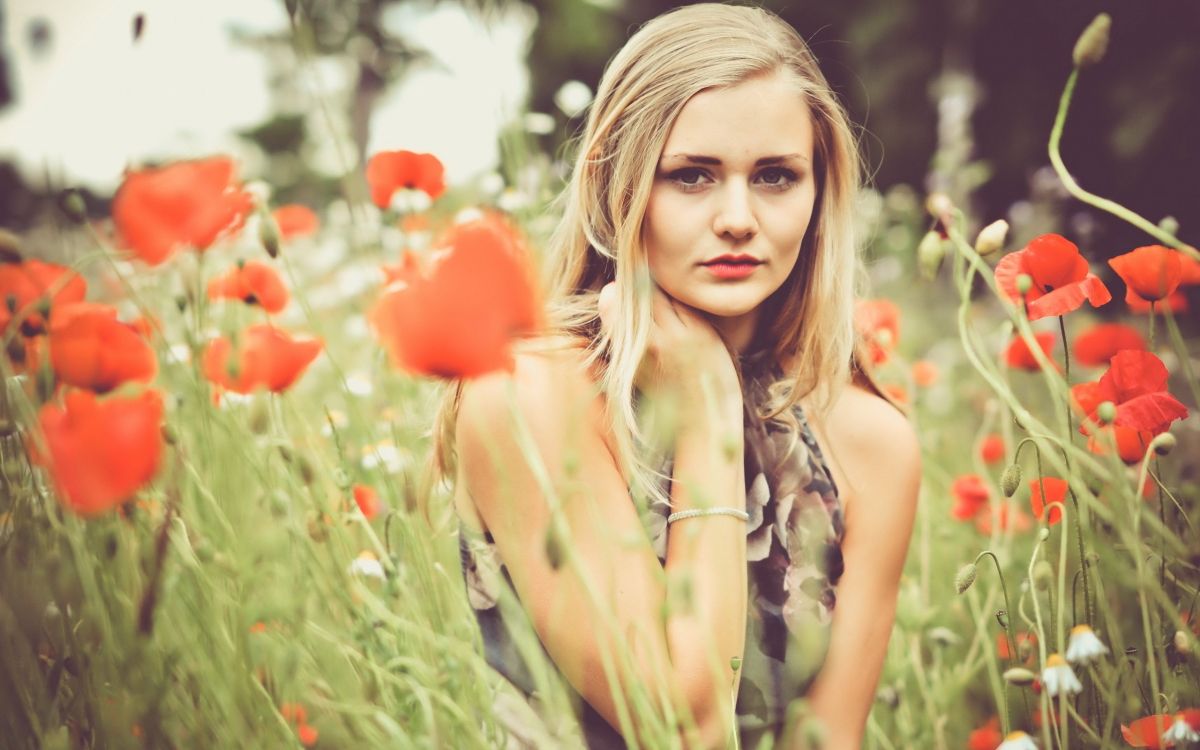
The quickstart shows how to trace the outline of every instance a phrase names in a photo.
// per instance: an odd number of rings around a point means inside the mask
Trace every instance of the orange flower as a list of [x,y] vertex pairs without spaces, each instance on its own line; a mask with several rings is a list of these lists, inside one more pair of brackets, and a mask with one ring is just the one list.
[[1016,286],[1018,277],[1024,274],[1030,277],[1032,285],[1024,297],[1028,319],[1032,321],[1051,316],[1059,316],[1079,308],[1086,301],[1096,308],[1111,300],[1111,293],[1099,278],[1090,272],[1088,263],[1080,254],[1076,245],[1060,235],[1048,234],[1035,238],[1023,249],[1004,256],[995,267],[994,276],[1002,296],[1015,303],[1022,298]]
[[450,378],[474,377],[496,370],[508,370],[514,365],[509,349],[512,339],[534,331],[540,324],[541,312],[527,251],[511,227],[499,217],[489,217],[453,227],[426,272],[388,286],[368,316],[396,365],[414,372]]
[[952,484],[951,491],[955,499],[955,504],[951,511],[952,516],[959,520],[966,521],[972,519],[982,510],[986,508],[992,492],[980,476],[973,474],[966,474],[956,478]]
[[366,178],[369,184],[373,201],[379,208],[387,208],[396,189],[414,189],[423,191],[434,200],[445,191],[443,164],[431,154],[400,150],[375,153],[369,160],[366,169]]
[[940,371],[936,364],[932,361],[923,359],[913,363],[911,371],[914,382],[918,387],[929,387],[935,384],[940,376]]
[[39,413],[39,421],[45,437],[46,451],[43,455],[35,448],[31,449],[33,461],[48,468],[63,503],[74,512],[87,516],[100,514],[127,500],[157,473],[163,448],[161,425],[163,414],[163,401],[156,391],[148,390],[137,396],[99,401],[90,391],[71,391],[66,395],[65,408],[53,403],[44,404]]
[[1164,745],[1161,741],[1162,735],[1170,728],[1174,721],[1174,716],[1170,714],[1159,714],[1144,717],[1133,722],[1129,725],[1121,725],[1121,732],[1128,745],[1135,748],[1150,748],[1155,749],[1174,746],[1174,742]]
[[1107,366],[1111,358],[1119,351],[1127,349],[1145,350],[1147,346],[1141,334],[1131,326],[1118,323],[1107,323],[1093,326],[1076,337],[1073,348],[1077,362],[1087,366]]
[[125,382],[133,381],[150,382],[157,372],[157,363],[153,350],[136,328],[118,320],[116,309],[106,305],[78,302],[58,309],[52,319],[48,338],[50,361],[60,382],[104,394]]
[[879,365],[887,361],[899,341],[900,329],[900,310],[892,301],[885,299],[857,300],[855,312],[855,325],[867,348],[868,355],[872,364]]
[[289,300],[289,294],[286,286],[275,270],[264,263],[257,261],[248,261],[231,268],[225,275],[214,278],[208,284],[207,292],[210,299],[239,299],[247,304],[260,305],[267,313],[277,313],[283,311]]
[[[1022,337],[1017,336],[1012,339],[1005,352],[1004,359],[1006,364],[1010,367],[1035,372],[1039,371],[1040,366]],[[1046,331],[1034,333],[1036,341],[1046,357],[1050,357],[1054,348],[1056,337],[1053,332]]]
[[[1037,635],[1033,632],[1016,632],[1014,638],[1015,645],[1017,650],[1017,657],[1021,656],[1022,652],[1026,652],[1026,661],[1032,655],[1037,643]],[[1006,633],[1002,632],[996,635],[997,658],[1003,661],[1014,659]]]
[[1049,525],[1057,524],[1061,519],[1063,506],[1068,490],[1068,484],[1065,480],[1055,477],[1043,477],[1029,481],[1031,496],[1030,500],[1032,513],[1035,518],[1041,520],[1045,517]]
[[1183,264],[1179,252],[1161,245],[1152,245],[1139,248],[1111,259],[1107,262],[1127,285],[1127,301],[1130,294],[1146,301],[1157,301],[1166,298],[1176,290],[1182,280]]
[[369,520],[375,518],[379,513],[381,506],[378,496],[374,489],[369,486],[361,484],[354,484],[352,492],[356,504],[364,516]]
[[968,750],[995,750],[1003,740],[1003,736],[1000,731],[998,716],[992,716],[986,723],[971,732],[968,738],[967,745]]
[[294,339],[286,333],[269,325],[259,324],[248,327],[242,334],[233,373],[230,369],[230,357],[233,347],[228,338],[220,337],[209,342],[204,352],[202,366],[206,378],[218,385],[234,392],[245,394],[264,387],[274,392],[282,392],[291,386],[302,374],[323,348],[321,340],[306,337]]
[[306,747],[310,747],[316,744],[319,736],[318,730],[314,727],[306,723],[302,723],[297,726],[297,737],[301,744]]
[[150,265],[160,264],[181,246],[203,251],[224,234],[239,230],[252,207],[252,197],[235,182],[235,165],[229,157],[213,157],[201,160],[177,162],[160,168],[152,168],[128,173],[113,200],[112,214],[115,225],[123,241],[137,256]]
[[986,464],[991,465],[996,463],[1004,459],[1006,454],[1006,447],[1003,438],[998,434],[992,433],[985,436],[980,447],[981,458]]
[[316,213],[308,207],[300,204],[285,204],[275,209],[271,214],[278,228],[280,238],[285,241],[297,237],[313,234],[319,229],[320,223]]
[[[87,292],[85,279],[66,267],[36,260],[26,260],[20,263],[10,263],[0,264],[0,336],[4,334],[16,315],[21,315],[21,333],[27,337],[45,332],[45,322],[39,309],[41,301],[46,301],[51,311],[58,307],[83,300]],[[47,301],[46,295],[51,295]]]
[[283,718],[290,723],[304,724],[307,723],[307,713],[306,709],[302,704],[293,702],[286,702],[280,705],[280,713]]

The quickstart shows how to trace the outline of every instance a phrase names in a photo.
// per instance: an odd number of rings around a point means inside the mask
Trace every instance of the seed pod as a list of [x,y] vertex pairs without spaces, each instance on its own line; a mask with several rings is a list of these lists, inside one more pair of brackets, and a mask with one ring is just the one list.
[[957,593],[961,595],[972,586],[977,577],[977,567],[975,563],[968,563],[960,568],[955,579],[955,585]]
[[1173,216],[1167,216],[1159,221],[1158,228],[1164,232],[1176,236],[1180,228],[1180,222]]
[[1073,62],[1077,68],[1083,68],[1101,62],[1106,52],[1110,36],[1112,20],[1108,13],[1100,13],[1089,25],[1080,36],[1073,50]]

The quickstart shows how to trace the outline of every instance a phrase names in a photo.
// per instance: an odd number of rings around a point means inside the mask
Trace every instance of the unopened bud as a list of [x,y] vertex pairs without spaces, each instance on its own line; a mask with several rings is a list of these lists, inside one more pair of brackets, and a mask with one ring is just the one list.
[[1099,421],[1102,425],[1107,425],[1112,423],[1116,416],[1116,407],[1114,403],[1110,401],[1105,401],[1098,405],[1096,414]]
[[176,431],[168,424],[164,423],[161,427],[161,432],[164,442],[169,445],[175,445],[178,441],[178,437]]
[[87,209],[85,201],[79,191],[75,189],[69,189],[60,193],[58,202],[60,208],[67,217],[73,221],[80,223],[84,222],[87,217]]
[[340,467],[337,467],[333,473],[333,478],[335,486],[342,490],[348,490],[352,485],[352,481],[348,473]]
[[1177,444],[1176,438],[1170,432],[1165,432],[1154,437],[1150,444],[1150,448],[1159,456],[1163,456],[1167,455],[1174,449]]
[[1005,220],[1001,219],[991,223],[982,229],[977,237],[975,244],[976,252],[983,257],[1002,249],[1009,230],[1009,225]]
[[742,657],[735,656],[731,658],[730,663],[731,671],[737,672],[741,667],[743,661]]
[[1186,630],[1177,630],[1174,635],[1173,639],[1173,643],[1176,649],[1179,653],[1187,655],[1192,653],[1193,649],[1192,640]]
[[1021,686],[1032,684],[1036,678],[1036,675],[1028,669],[1020,667],[1015,667],[1007,670],[1002,674],[1005,681],[1011,684]]
[[926,210],[934,217],[941,221],[946,221],[955,210],[954,204],[946,194],[940,192],[936,192],[931,194],[927,197],[926,204]]
[[1000,486],[1005,497],[1012,497],[1019,489],[1022,477],[1022,470],[1018,464],[1014,463],[1006,467],[1001,476],[1000,481]]
[[1009,623],[1008,611],[1001,609],[996,611],[995,615],[997,622],[1001,628],[1007,630]]
[[1024,295],[1028,293],[1032,287],[1033,283],[1032,277],[1027,274],[1018,274],[1016,281],[1016,287],[1019,294]]
[[937,231],[928,231],[917,246],[917,257],[918,267],[922,277],[931,280],[936,276],[945,254],[944,241]]
[[933,644],[942,647],[948,647],[956,644],[961,640],[955,632],[948,628],[943,626],[939,626],[931,629],[928,633],[928,637]]
[[280,247],[280,238],[278,225],[273,217],[265,211],[260,214],[259,231],[259,238],[260,242],[268,254],[271,258],[277,258]]
[[960,568],[955,579],[955,585],[957,593],[961,595],[972,586],[977,577],[977,567],[975,563],[968,563]]
[[1039,590],[1048,590],[1052,584],[1054,579],[1054,570],[1050,563],[1045,560],[1039,560],[1034,566],[1032,573],[1033,582]]
[[1039,541],[1045,541],[1049,538],[1050,534],[1050,529],[1047,527],[1043,527],[1039,532]]
[[561,567],[564,557],[564,552],[561,538],[557,531],[554,523],[552,522],[547,530],[544,541],[544,552],[550,566],[553,570],[557,570]]
[[1093,20],[1080,36],[1073,50],[1073,60],[1076,67],[1081,68],[1096,64],[1102,60],[1107,49],[1110,35],[1112,18],[1106,13],[1101,13]]
[[1173,216],[1166,216],[1159,221],[1158,228],[1164,232],[1175,236],[1180,230],[1180,222]]
[[13,264],[22,262],[23,258],[21,252],[21,242],[19,236],[5,229],[0,228],[0,264]]

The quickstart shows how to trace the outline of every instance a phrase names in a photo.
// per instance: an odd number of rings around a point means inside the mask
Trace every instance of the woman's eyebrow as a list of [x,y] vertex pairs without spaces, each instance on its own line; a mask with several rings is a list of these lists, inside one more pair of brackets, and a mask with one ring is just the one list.
[[[695,154],[664,154],[662,158],[663,162],[678,160],[696,164],[715,166],[719,166],[723,163],[719,158],[711,156]],[[775,156],[768,156],[760,158],[755,161],[755,167],[773,165],[793,161],[797,161],[807,164],[810,160],[800,153],[792,153]]]

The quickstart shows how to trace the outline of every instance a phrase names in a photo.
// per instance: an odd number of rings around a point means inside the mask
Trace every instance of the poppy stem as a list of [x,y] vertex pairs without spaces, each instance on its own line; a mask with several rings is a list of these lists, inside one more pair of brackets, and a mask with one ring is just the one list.
[[[1093,614],[1086,551],[1083,536],[1083,521],[1078,498],[1073,488],[1070,453],[1064,445],[1063,455],[1068,474],[1068,490],[1074,510],[1073,517],[1077,540],[1080,567],[1083,573],[1084,602],[1086,622],[1091,625]],[[1066,400],[1067,446],[1073,442],[1074,430],[1071,408],[1070,383],[1070,350],[1064,316],[1059,316],[1060,330],[1064,348],[1064,375],[1068,387]],[[1073,626],[1079,622],[1072,622]]]
[[[976,566],[985,555],[993,560],[1000,582],[1002,594],[1004,599],[1006,616],[1004,620],[1004,627],[1009,649],[1010,658],[1014,660],[1018,658],[1015,638],[1012,625],[1012,611],[1003,572],[997,557],[991,550],[984,550],[975,559]],[[1004,687],[1004,722],[1003,729],[1006,736],[1011,730],[1011,714],[1007,698],[1007,687]],[[1029,715],[1028,699],[1024,691],[1020,691],[1025,705],[1025,714]]]
[[1059,106],[1049,139],[1048,147],[1049,157],[1055,171],[1069,193],[1081,201],[1114,215],[1146,232],[1164,244],[1176,248],[1195,259],[1200,261],[1200,251],[1188,245],[1148,220],[1116,202],[1094,194],[1081,188],[1067,169],[1061,157],[1060,144],[1070,103],[1079,75],[1079,68],[1075,68],[1069,76],[1060,99]]

